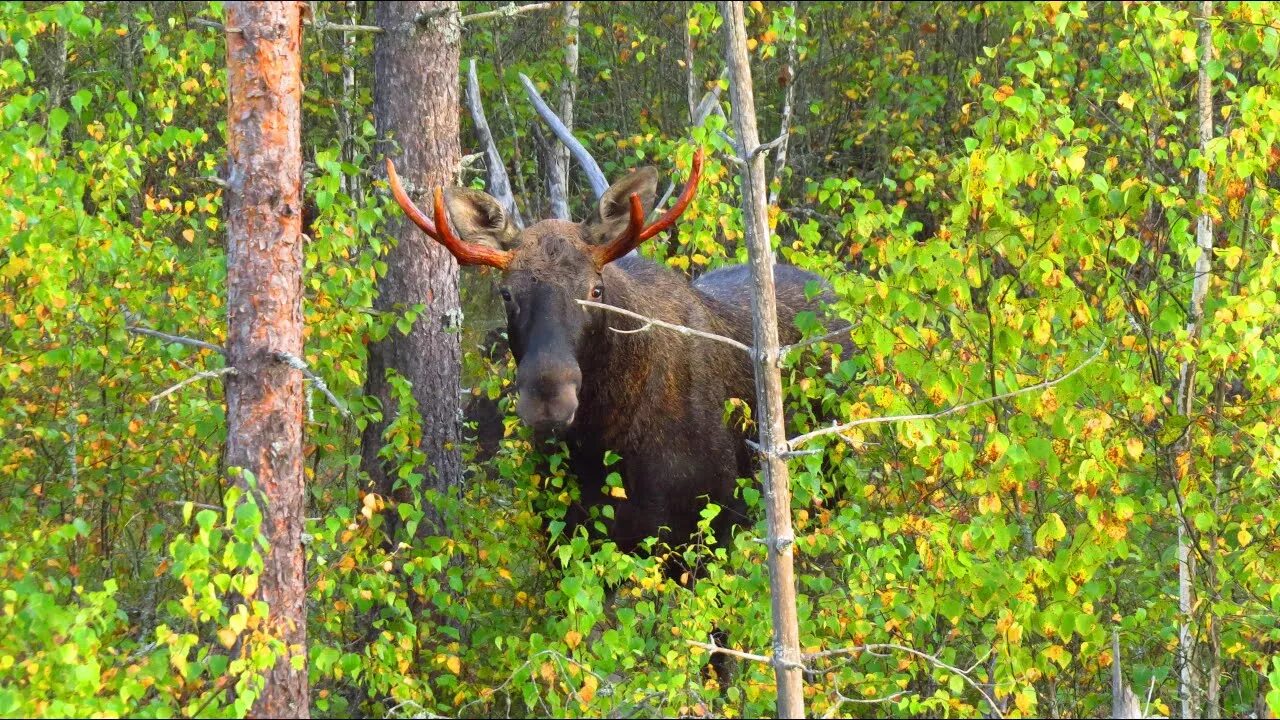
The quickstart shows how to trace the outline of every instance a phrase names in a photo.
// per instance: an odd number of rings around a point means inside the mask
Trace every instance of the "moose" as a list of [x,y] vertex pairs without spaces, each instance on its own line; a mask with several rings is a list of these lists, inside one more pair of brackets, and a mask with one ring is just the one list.
[[[645,225],[646,211],[653,205],[659,176],[654,167],[639,168],[610,186],[599,200],[596,216],[580,223],[548,218],[519,231],[492,195],[467,188],[436,189],[431,219],[406,194],[390,159],[386,160],[389,183],[398,205],[423,232],[449,250],[461,265],[489,266],[500,270],[509,345],[516,361],[517,415],[539,436],[555,436],[567,443],[570,468],[579,480],[580,497],[565,517],[570,530],[589,519],[591,507],[613,507],[609,537],[629,553],[651,536],[676,547],[693,539],[702,508],[709,500],[723,508],[712,527],[719,540],[746,517],[744,504],[735,496],[736,478],[750,476],[754,461],[744,429],[724,422],[725,403],[732,398],[754,402],[754,378],[751,360],[741,349],[709,339],[656,329],[630,317],[581,304],[580,299],[628,310],[645,317],[752,343],[748,267],[732,266],[711,271],[692,283],[684,276],[630,251],[673,226],[691,202],[702,173],[703,151],[697,150],[688,181],[674,205],[652,224]],[[796,267],[780,265],[775,268],[779,329],[783,343],[800,339],[793,320],[800,311],[816,310],[821,298],[806,299],[806,285],[821,279]],[[608,473],[617,470],[621,476],[626,499],[613,497],[605,481]],[[621,456],[617,465],[605,467],[607,449]]]

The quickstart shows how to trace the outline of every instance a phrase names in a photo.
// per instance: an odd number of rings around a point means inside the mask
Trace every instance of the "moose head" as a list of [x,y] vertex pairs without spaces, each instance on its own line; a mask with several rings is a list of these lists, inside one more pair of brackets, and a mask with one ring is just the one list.
[[597,334],[605,319],[576,300],[607,302],[606,267],[646,241],[672,226],[691,202],[702,172],[703,152],[700,148],[694,157],[689,179],[675,205],[649,226],[644,223],[647,208],[653,206],[658,174],[652,166],[637,170],[612,185],[599,200],[597,216],[580,223],[551,219],[543,220],[519,232],[496,199],[486,193],[464,188],[435,189],[433,218],[429,218],[408,197],[389,158],[386,166],[393,195],[404,212],[422,231],[448,249],[461,265],[487,265],[502,270],[501,292],[507,314],[509,343],[517,364],[518,416],[539,432],[557,432],[573,424],[583,383],[582,361],[591,350],[588,339]]

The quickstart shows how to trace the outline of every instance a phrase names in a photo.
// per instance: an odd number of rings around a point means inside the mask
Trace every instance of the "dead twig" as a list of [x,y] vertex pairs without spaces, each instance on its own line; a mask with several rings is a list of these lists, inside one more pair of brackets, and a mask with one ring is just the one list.
[[200,340],[187,337],[168,334],[133,324],[128,324],[125,329],[130,333],[158,338],[168,342],[186,345],[216,352],[225,356],[227,351],[220,346]]
[[626,334],[647,331],[652,325],[674,331],[684,335],[694,336],[728,344],[754,356],[753,348],[729,337],[690,328],[647,317],[623,308],[580,299],[576,301],[581,305],[605,310],[626,316],[646,323],[645,327],[629,330],[610,328],[615,332]]
[[169,395],[174,393],[184,387],[200,380],[217,378],[225,375],[236,374],[237,370],[233,367],[229,366],[214,370],[202,371],[176,384],[149,398],[148,402],[154,409],[158,401]]
[[312,383],[314,387],[322,392],[326,397],[339,411],[343,417],[350,417],[350,413],[346,407],[328,387],[324,380],[314,373],[303,360],[289,353],[281,351],[276,351],[272,354],[277,360],[286,364],[302,373],[304,377]]
[[1085,361],[1068,372],[1056,378],[1017,390],[955,406],[935,413],[901,415],[864,418],[812,431],[793,438],[787,442],[788,449],[792,450],[814,439],[831,434],[841,434],[855,427],[864,425],[940,418],[969,409],[1055,386],[1071,377],[1100,357],[1103,349],[1100,349]]

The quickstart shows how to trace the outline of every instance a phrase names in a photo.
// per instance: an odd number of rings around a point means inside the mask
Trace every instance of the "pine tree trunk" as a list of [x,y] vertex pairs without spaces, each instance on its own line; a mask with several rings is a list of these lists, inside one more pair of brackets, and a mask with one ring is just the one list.
[[[396,487],[396,477],[388,472],[378,455],[386,426],[401,410],[391,400],[386,372],[393,370],[412,384],[412,393],[422,418],[422,490],[446,491],[461,485],[463,468],[459,451],[461,383],[459,272],[456,262],[444,247],[424,236],[401,212],[389,214],[386,232],[397,240],[386,258],[387,274],[380,278],[375,310],[401,314],[419,304],[426,306],[406,336],[393,328],[386,338],[370,346],[366,393],[382,402],[383,418],[367,426],[362,437],[362,464],[380,493],[403,502],[413,499],[410,488]],[[384,31],[377,36],[374,57],[374,113],[384,155],[395,158],[397,170],[417,202],[425,208],[428,188],[454,184],[459,165],[459,45],[461,26],[456,2],[416,1],[376,4],[376,22]],[[422,531],[443,532],[440,513],[428,505]],[[414,20],[423,13],[429,20],[421,26]],[[397,516],[390,512],[387,517],[394,523]]]
[[[227,381],[227,466],[252,472],[257,483],[246,483],[264,511],[262,531],[270,544],[260,582],[261,598],[269,604],[271,629],[285,641],[288,651],[267,674],[265,687],[252,710],[259,717],[309,717],[309,692],[306,664],[306,621],[304,559],[301,539],[305,504],[302,443],[303,379],[299,371],[278,359],[281,352],[301,359],[303,353],[301,143],[301,7],[299,3],[232,2],[226,6],[229,115],[227,126],[230,174],[227,191],[228,362],[238,372]],[[293,657],[302,657],[301,667],[294,668]]]
[[764,153],[752,153],[759,144],[751,71],[747,52],[743,2],[720,2],[720,12],[724,20],[734,124],[743,164],[742,175],[744,230],[749,253],[753,289],[752,300],[759,443],[768,528],[767,536],[774,643],[773,661],[777,686],[777,717],[784,718],[804,717],[804,704],[793,559],[794,534],[791,519],[791,500],[788,468],[782,455],[786,444],[781,378],[777,362],[779,349],[776,301],[773,271],[774,262],[767,216]]

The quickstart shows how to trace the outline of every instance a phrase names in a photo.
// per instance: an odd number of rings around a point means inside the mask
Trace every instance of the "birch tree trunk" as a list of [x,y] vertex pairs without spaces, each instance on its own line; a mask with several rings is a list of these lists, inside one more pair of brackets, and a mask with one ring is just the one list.
[[[1190,536],[1188,526],[1189,519],[1180,513],[1178,529],[1179,607],[1180,614],[1179,641],[1181,660],[1179,692],[1182,718],[1199,717],[1203,691],[1200,674],[1197,669],[1197,643],[1193,627],[1195,567],[1190,545],[1193,540]],[[1200,336],[1203,322],[1203,310],[1212,277],[1213,219],[1208,210],[1202,210],[1196,226],[1196,242],[1200,252],[1196,260],[1187,331],[1193,343]],[[1208,66],[1213,57],[1212,32],[1209,21],[1213,11],[1212,0],[1202,0],[1199,24],[1200,59],[1198,73],[1199,136],[1201,153],[1208,163],[1208,146],[1213,137],[1213,105]],[[1176,406],[1184,417],[1191,419],[1195,390],[1196,362],[1192,360],[1184,363],[1180,372]],[[1191,462],[1179,463],[1176,458],[1190,451],[1190,443],[1184,439],[1177,447],[1175,454],[1175,481],[1179,483],[1191,473]],[[1202,203],[1207,200],[1208,170],[1202,167],[1197,178],[1197,196]],[[1186,473],[1176,473],[1178,466],[1187,468]]]
[[798,718],[804,715],[802,672],[793,563],[794,534],[792,529],[789,474],[785,459],[786,440],[780,371],[777,364],[779,343],[773,270],[774,262],[768,227],[763,153],[753,152],[759,144],[751,71],[747,51],[743,2],[720,2],[719,7],[724,23],[726,44],[725,55],[730,72],[731,99],[739,152],[743,161],[741,177],[744,225],[753,285],[752,302],[759,445],[768,526],[767,541],[770,578],[774,647],[772,657],[777,685],[777,717]]
[[[379,281],[376,310],[400,314],[418,304],[426,306],[407,335],[396,329],[370,347],[366,393],[380,400],[383,410],[382,421],[368,424],[362,436],[362,465],[382,493],[403,502],[413,499],[411,489],[397,484],[378,456],[386,426],[401,411],[391,399],[387,372],[391,369],[410,382],[422,424],[421,449],[427,458],[420,472],[423,490],[446,491],[461,484],[463,467],[458,447],[461,435],[461,376],[459,269],[449,252],[423,235],[402,213],[391,213],[386,231],[397,240],[386,259],[388,271]],[[453,185],[460,162],[459,127],[459,43],[461,31],[457,2],[416,1],[376,4],[376,23],[383,29],[374,43],[374,113],[384,154],[392,155],[391,137],[400,153],[395,156],[397,170],[423,207],[430,187]],[[442,518],[435,508],[427,506],[422,531],[443,532]],[[433,19],[424,27],[414,22],[421,12]],[[396,513],[387,514],[392,523],[399,522]]]
[[[559,95],[559,116],[569,131],[573,129],[579,59],[579,10],[577,2],[565,1],[563,6],[564,58],[565,67]],[[570,150],[567,146],[553,144],[549,147],[550,165],[548,172],[548,190],[550,202],[549,210],[552,217],[566,220],[571,218],[568,201]]]
[[[281,352],[301,359],[303,347],[302,288],[301,103],[301,3],[232,2],[226,5],[229,112],[227,127],[230,171],[227,192],[228,363],[237,370],[227,381],[227,465],[254,473],[257,485],[250,488],[263,510],[262,532],[270,543],[260,581],[261,598],[269,604],[271,630],[285,641],[288,650],[267,674],[265,687],[251,711],[259,717],[306,717],[310,714],[307,669],[304,559],[301,539],[305,503],[302,454],[303,380],[301,373],[280,360]],[[304,661],[295,669],[293,657]]]

